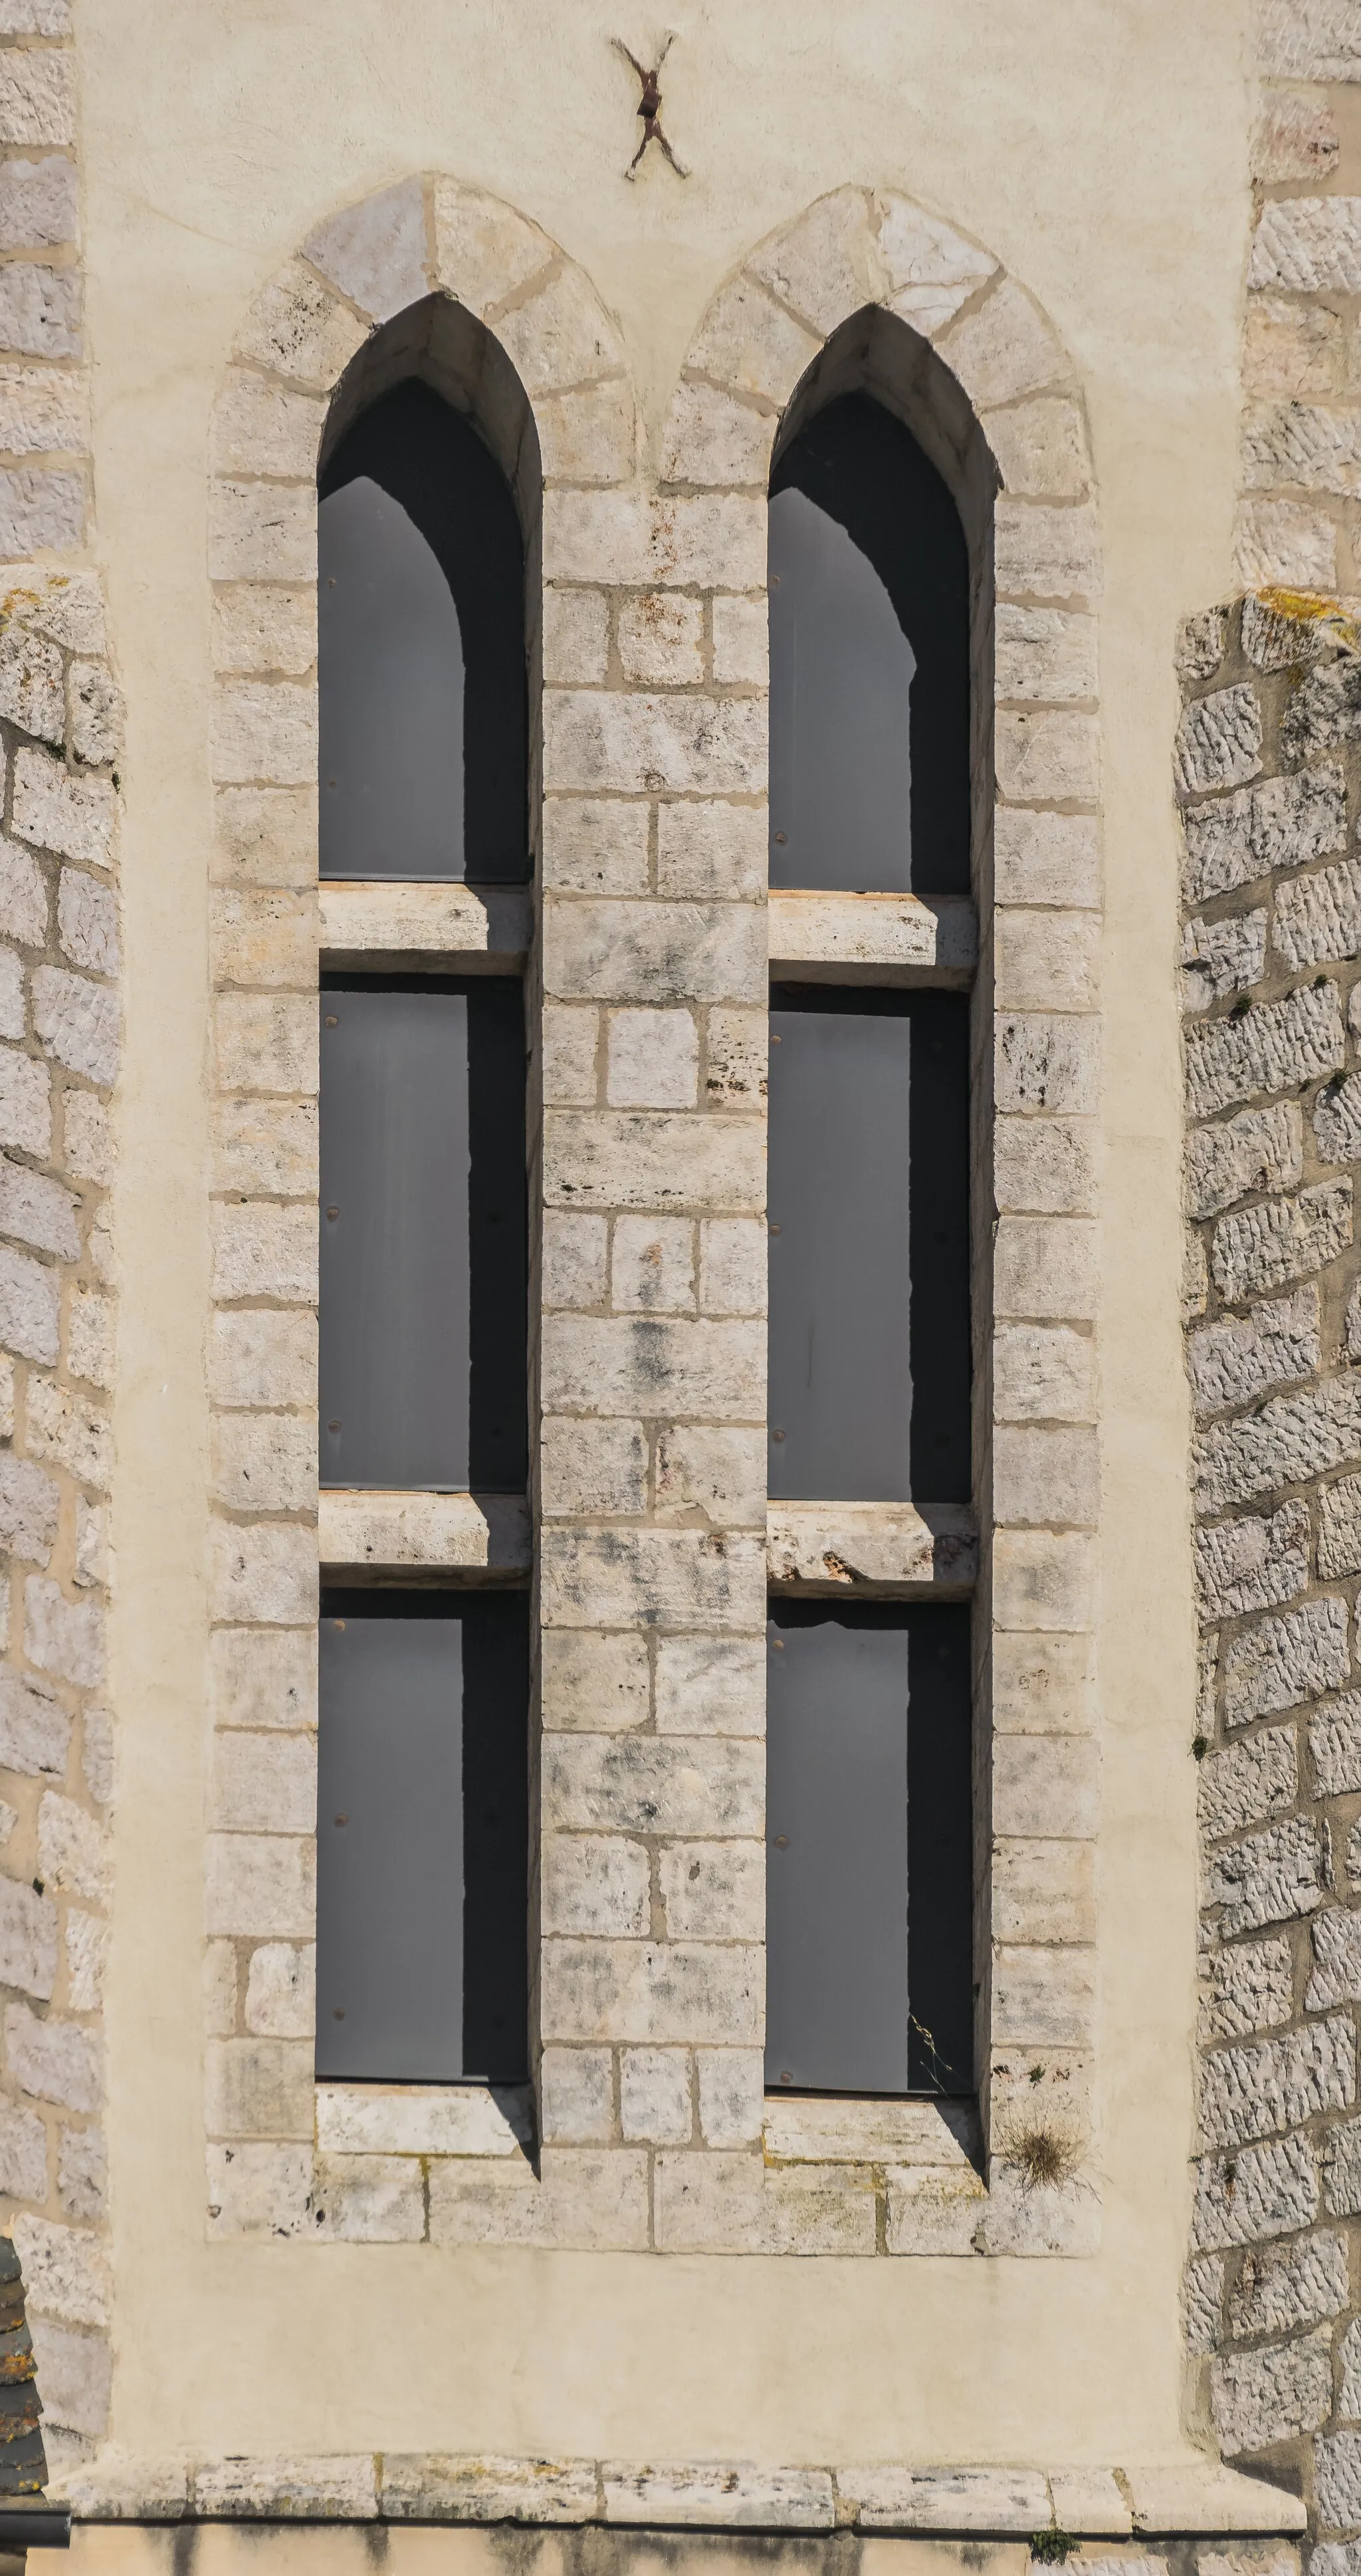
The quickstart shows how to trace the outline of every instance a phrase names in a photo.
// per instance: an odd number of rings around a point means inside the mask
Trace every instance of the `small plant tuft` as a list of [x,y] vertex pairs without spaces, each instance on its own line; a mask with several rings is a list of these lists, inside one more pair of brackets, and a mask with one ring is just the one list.
[[1077,2161],[1073,2142],[1050,2128],[1038,2125],[1021,2131],[1006,2144],[1005,2153],[1020,2171],[1024,2188],[1028,2190],[1060,2184],[1069,2178]]
[[1074,2536],[1057,2527],[1030,2535],[1029,2547],[1031,2559],[1043,2565],[1064,2565],[1078,2549],[1080,2544]]

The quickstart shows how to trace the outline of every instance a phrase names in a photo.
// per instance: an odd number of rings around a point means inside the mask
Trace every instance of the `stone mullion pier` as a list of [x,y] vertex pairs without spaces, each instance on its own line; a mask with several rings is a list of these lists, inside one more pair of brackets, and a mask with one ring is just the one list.
[[650,2242],[652,2151],[669,2148],[673,2191],[711,2171],[713,2153],[760,2168],[764,2001],[765,897],[764,503],[760,495],[554,494],[545,502],[544,1149],[541,1483],[541,2119],[545,2186],[557,2167],[618,2241]]

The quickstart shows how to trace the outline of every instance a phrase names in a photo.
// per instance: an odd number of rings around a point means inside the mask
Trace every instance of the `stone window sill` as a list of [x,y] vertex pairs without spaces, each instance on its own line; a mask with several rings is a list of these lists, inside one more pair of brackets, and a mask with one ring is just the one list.
[[532,937],[532,899],[529,887],[473,887],[460,883],[329,880],[319,886],[319,941],[322,965],[331,969],[392,967],[405,972],[461,972],[515,973],[522,970]]
[[[966,1597],[976,1581],[978,1548],[975,1518],[965,1505],[810,1503],[770,1505],[767,1522],[768,1577],[773,1586],[805,1594]],[[331,1574],[400,1571],[519,1578],[530,1570],[532,1541],[528,1506],[522,1496],[324,1487],[319,1496],[318,1533],[320,1562]]]
[[828,1596],[877,1592],[886,1596],[966,1597],[976,1583],[978,1566],[977,1524],[972,1509],[962,1505],[816,1502],[772,1502],[767,1515],[768,1581],[779,1588]]
[[921,898],[907,894],[771,891],[768,904],[770,973],[778,978],[809,981],[966,987],[977,965],[978,939],[975,909],[966,898]]
[[767,2095],[762,2140],[767,2161],[779,2163],[916,2166],[977,2176],[982,2161],[979,2117],[974,2102],[919,2099],[852,2099],[778,2093]]
[[332,1577],[388,1571],[518,1578],[528,1573],[531,1562],[530,1518],[524,1497],[513,1495],[336,1488],[323,1488],[318,1498],[319,1561]]
[[505,2158],[520,2155],[534,2134],[529,2088],[479,2085],[391,2085],[320,2081],[316,2089],[317,2146],[325,2154],[383,2154]]

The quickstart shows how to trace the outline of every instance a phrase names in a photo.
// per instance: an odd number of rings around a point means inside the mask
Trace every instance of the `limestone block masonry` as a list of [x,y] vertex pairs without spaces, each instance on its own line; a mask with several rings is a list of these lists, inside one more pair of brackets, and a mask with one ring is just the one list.
[[110,2375],[102,1998],[111,1891],[112,1732],[104,1698],[115,1283],[107,1190],[114,1174],[110,1098],[120,1056],[119,918],[116,836],[121,721],[98,581],[83,561],[90,494],[73,54],[67,0],[10,0],[0,19],[0,1550],[0,2019],[0,2221],[21,2250],[54,2474],[88,2454],[106,2429]]

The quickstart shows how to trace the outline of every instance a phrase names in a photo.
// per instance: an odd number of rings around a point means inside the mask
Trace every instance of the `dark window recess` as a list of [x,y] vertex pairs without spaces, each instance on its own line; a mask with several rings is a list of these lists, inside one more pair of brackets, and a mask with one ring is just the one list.
[[767,2090],[964,2094],[972,2085],[970,1684],[969,1613],[966,1606],[883,1607],[780,1602],[773,1607],[769,1630],[767,1849]]
[[945,993],[779,985],[772,988],[769,1112],[770,1299],[769,1490],[774,1499],[968,1501],[971,1493],[968,1144],[968,1004],[965,996]]
[[424,384],[410,379],[373,403],[344,436],[320,478],[318,662],[320,726],[320,874],[325,878],[521,881],[527,876],[527,736],[523,546],[514,504],[498,467],[471,427]]
[[527,1264],[522,996],[519,984],[502,978],[373,980],[327,976],[321,993],[320,1446],[323,1485],[523,1491],[526,1479]]
[[403,1595],[372,1591],[323,1594],[320,1639],[316,2070],[319,2077],[398,2081],[523,2081],[527,2060],[527,1779],[528,1603],[523,1594]]
[[780,458],[772,478],[769,520],[770,616],[770,883],[778,887],[967,894],[970,882],[969,697],[969,568],[962,527],[946,485],[904,425],[868,397],[844,396],[815,415]]

